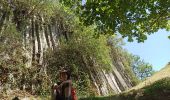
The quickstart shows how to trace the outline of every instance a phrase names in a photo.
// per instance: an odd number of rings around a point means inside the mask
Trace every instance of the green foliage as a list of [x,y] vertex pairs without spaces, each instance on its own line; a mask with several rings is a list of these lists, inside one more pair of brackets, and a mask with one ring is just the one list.
[[105,97],[94,97],[84,98],[80,98],[80,100],[167,100],[169,99],[168,95],[169,97],[170,89],[170,78],[165,78],[163,79],[162,79],[158,81],[157,81],[154,83],[139,90],[132,90],[128,92],[123,93],[111,96]]
[[[25,84],[31,84],[32,79],[32,75],[34,75],[34,74],[29,72],[25,65],[25,64],[28,60],[25,53],[27,51],[22,47],[25,45],[23,45],[21,33],[18,32],[15,24],[14,24],[10,21],[6,21],[4,24],[2,29],[0,33],[0,46],[1,44],[0,51],[0,81],[1,85],[3,88],[4,89],[3,92],[5,92],[5,90],[9,88],[13,89],[17,88],[22,89],[22,86]],[[25,89],[29,91],[28,87],[32,88],[29,86]]]
[[[24,54],[23,53],[24,49],[21,47],[23,46],[21,41],[21,37],[19,33],[16,30],[16,29],[15,25],[10,22],[9,21],[6,25],[5,23],[3,30],[1,31],[0,40],[0,46],[1,44],[0,51],[0,65],[1,73],[2,75],[5,70],[5,69],[9,71],[8,72],[14,71],[21,70],[24,68],[24,62],[28,59],[26,59]],[[3,77],[5,76],[1,76],[1,78]]]
[[154,74],[154,71],[152,65],[151,66],[148,62],[147,64],[144,60],[141,60],[139,56],[136,56],[130,55],[131,57],[131,66],[133,71],[137,77],[141,80],[143,80],[147,78],[148,77],[149,77]]
[[[0,81],[3,85],[10,84],[14,85],[14,87],[7,87],[10,88],[14,89],[16,88],[23,89],[23,85],[26,85],[26,91],[36,93],[34,94],[42,95],[46,95],[51,92],[50,91],[51,81],[50,79],[43,70],[37,63],[33,65],[29,68],[26,68],[26,64],[29,60],[30,63],[31,61],[30,57],[29,59],[26,57],[31,55],[31,44],[23,44],[26,42],[24,41],[29,41],[29,43],[33,40],[32,39],[30,35],[32,35],[31,31],[31,19],[32,21],[36,20],[39,25],[41,32],[42,30],[42,26],[45,25],[55,25],[56,21],[59,27],[59,31],[62,31],[58,34],[63,34],[63,31],[66,31],[71,32],[74,27],[72,26],[74,26],[73,22],[74,22],[73,18],[75,17],[73,13],[66,7],[63,6],[59,4],[57,0],[11,0],[7,1],[5,0],[1,0],[0,3],[0,16],[2,16],[0,19],[0,46],[1,44],[0,51]],[[25,35],[28,31],[29,28],[29,34],[30,38],[28,38]],[[34,85],[34,87],[33,91],[31,90],[32,86],[33,85]],[[10,74],[12,78],[8,78]],[[76,74],[76,72],[78,71],[74,70]],[[77,67],[73,68],[74,69]]]
[[94,97],[82,98],[78,99],[81,100],[112,100],[112,99],[116,100],[118,99],[111,97],[113,96],[102,96],[100,97]]
[[[5,18],[2,17],[0,20],[0,56],[2,56],[0,59],[0,69],[9,71],[4,74],[12,73],[15,77],[16,81],[16,87],[22,89],[22,85],[25,84],[27,85],[26,90],[30,92],[31,90],[31,85],[34,84],[35,86],[34,94],[46,95],[50,93],[50,87],[53,83],[57,81],[59,67],[62,66],[62,67],[66,65],[70,70],[72,74],[73,81],[77,88],[79,96],[86,96],[95,95],[95,91],[92,87],[90,72],[101,69],[103,70],[110,71],[111,66],[113,62],[113,58],[117,59],[118,58],[124,59],[123,49],[119,48],[121,44],[121,40],[114,40],[112,47],[108,46],[108,39],[107,35],[99,35],[99,32],[106,33],[108,34],[119,31],[123,36],[127,36],[131,39],[132,36],[139,37],[139,41],[143,41],[146,37],[144,33],[141,33],[146,27],[143,28],[144,24],[148,25],[147,21],[143,22],[137,19],[136,10],[132,12],[135,20],[137,21],[133,23],[127,18],[123,18],[127,16],[122,13],[127,12],[126,7],[116,10],[121,13],[118,16],[116,11],[112,14],[115,15],[108,18],[108,15],[100,15],[101,11],[105,13],[106,10],[109,9],[111,3],[109,3],[107,8],[105,4],[102,8],[94,8],[98,6],[100,7],[99,1],[87,1],[85,5],[81,8],[77,8],[81,11],[80,17],[83,22],[87,22],[86,25],[90,25],[92,26],[85,27],[71,10],[81,6],[81,2],[78,0],[73,3],[71,9],[62,5],[56,0],[9,0],[10,2],[4,1],[6,0],[1,0],[0,3],[1,8],[0,15],[5,15]],[[25,64],[28,60],[25,54],[25,50],[23,48],[23,42],[22,37],[25,30],[27,26],[29,27],[31,22],[29,21],[34,19],[41,25],[53,25],[58,22],[59,31],[61,31],[61,35],[64,31],[68,31],[69,39],[65,39],[65,36],[60,36],[59,41],[58,47],[52,51],[51,49],[45,52],[44,60],[43,64],[45,65],[41,68],[35,65],[30,68],[26,68]],[[125,67],[125,72],[129,75],[131,80],[135,83],[135,78],[130,67],[131,61],[127,60],[122,60]],[[94,14],[91,19],[91,12],[90,15],[88,9],[92,9],[92,14],[94,10],[99,11],[98,15]],[[110,7],[118,7],[122,6],[121,1],[117,1],[117,6],[114,5]],[[110,57],[112,50],[116,50],[114,57]],[[73,1],[63,2],[68,5]],[[152,32],[157,29],[153,29],[148,32]],[[105,1],[106,4],[111,1]],[[3,77],[1,74],[0,78],[3,79]],[[95,17],[99,17],[99,19],[95,19]],[[109,15],[112,12],[108,12]],[[153,20],[151,17],[149,20]],[[8,81],[3,83],[9,83]],[[114,18],[110,20],[111,17]],[[114,19],[117,17],[119,19]],[[143,68],[140,69],[143,71]],[[131,10],[130,8],[129,14]],[[95,25],[93,24],[95,21]],[[79,9],[86,9],[82,10]],[[96,38],[98,36],[100,37]]]
[[165,92],[169,93],[170,91],[170,78],[166,78],[162,79],[158,81],[157,81],[150,86],[145,87],[144,90],[144,94],[151,95],[149,96],[153,96],[156,95],[154,96],[158,95],[154,93],[157,92]]
[[49,51],[46,56],[45,59],[47,59],[48,66],[47,71],[49,76],[52,78],[53,82],[56,81],[57,73],[60,66],[64,66],[67,65],[69,70],[71,70],[73,79],[74,80],[75,78],[75,82],[78,76],[78,81],[77,85],[79,92],[78,90],[79,95],[84,95],[82,96],[89,95],[90,95],[90,91],[89,91],[91,87],[90,79],[89,75],[90,75],[89,71],[91,70],[95,70],[100,69],[109,70],[111,66],[111,59],[109,55],[109,47],[106,45],[107,41],[106,42],[107,38],[103,36],[102,36],[99,38],[95,38],[94,39],[93,34],[95,34],[93,27],[83,27],[76,31],[75,29],[75,32],[66,43],[63,38],[62,40],[61,38],[61,42],[57,49],[54,51],[53,52]]
[[[60,0],[62,1],[68,6],[72,6],[76,7],[76,11],[82,22],[86,25],[91,25],[95,23],[97,25],[97,29],[103,34],[107,34],[111,32],[112,34],[116,33],[120,33],[123,37],[128,37],[129,41],[133,41],[133,37],[137,39],[139,43],[140,42],[145,42],[143,41],[147,39],[147,35],[149,35],[154,32],[158,31],[158,30],[163,28],[167,29],[168,25],[168,21],[170,17],[170,12],[169,7],[170,1],[168,0],[164,1],[160,0],[149,0],[145,1],[127,0],[116,0],[112,1],[108,0],[87,0],[82,4],[79,3],[75,4],[75,0],[71,2],[71,0],[69,4],[66,0]],[[77,2],[81,2],[83,0],[76,0]]]
[[119,62],[121,60],[122,63],[124,67],[124,70],[126,74],[131,81],[134,86],[138,84],[139,83],[139,79],[138,78],[135,74],[132,69],[132,59],[133,61],[132,57],[126,49],[125,51],[122,47],[124,44],[122,40],[122,38],[118,38],[115,36],[111,37],[109,37],[108,42],[109,46],[110,44],[111,49],[111,53],[110,53],[112,57],[113,61],[113,64]]
[[[32,87],[31,86],[32,84],[37,85],[33,88],[35,88],[34,92],[38,94],[44,94],[42,95],[49,93],[50,83],[49,78],[46,76],[40,74],[40,68],[39,68],[35,65],[36,66],[31,66],[31,68],[26,68],[26,62],[31,60],[26,57],[30,54],[26,54],[29,52],[30,48],[25,48],[26,44],[24,44],[24,40],[23,35],[25,35],[26,30],[30,25],[30,20],[34,18],[36,18],[39,23],[44,23],[48,24],[52,22],[52,18],[55,18],[59,16],[60,18],[65,17],[60,15],[64,14],[64,10],[61,10],[59,4],[55,5],[56,3],[55,1],[45,0],[8,0],[10,1],[1,0],[0,3],[0,15],[2,16],[0,20],[0,46],[1,44],[0,51],[0,82],[4,85],[8,84],[12,84],[12,87],[7,87],[13,89],[18,88],[23,89],[23,85],[26,85],[26,90],[30,92]],[[44,20],[42,22],[42,18],[43,16]],[[55,13],[57,9],[58,13]],[[29,36],[31,34],[31,30],[30,32]],[[8,76],[11,75],[10,77]]]
[[111,47],[111,55],[113,60],[115,60],[117,58],[121,59],[123,64],[125,68],[125,71],[130,78],[133,84],[133,85],[137,85],[140,81],[141,80],[147,79],[146,78],[151,76],[154,73],[153,66],[148,63],[147,63],[138,56],[131,54],[126,50],[121,47],[124,45],[124,44],[122,40],[122,38],[118,38],[115,36],[112,37],[109,37],[108,42],[108,43]]

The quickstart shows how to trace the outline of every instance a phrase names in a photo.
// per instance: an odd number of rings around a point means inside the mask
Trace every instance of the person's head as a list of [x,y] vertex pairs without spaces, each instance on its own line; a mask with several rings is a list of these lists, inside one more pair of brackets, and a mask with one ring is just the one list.
[[60,73],[59,76],[61,81],[65,81],[69,79],[70,79],[70,75],[68,70],[66,70],[62,69],[61,71],[60,69]]

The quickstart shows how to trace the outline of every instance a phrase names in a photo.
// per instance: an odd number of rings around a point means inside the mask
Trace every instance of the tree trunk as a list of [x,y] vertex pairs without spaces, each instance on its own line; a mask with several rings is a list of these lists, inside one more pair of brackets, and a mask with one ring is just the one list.
[[68,40],[68,36],[67,31],[64,31],[63,34],[66,40],[67,42]]
[[23,31],[23,44],[26,49],[27,39],[27,34],[29,30],[29,27],[27,26],[25,31]]
[[49,32],[50,34],[50,38],[52,45],[53,51],[55,48],[55,44],[52,34],[52,30],[51,25],[48,25]]
[[48,29],[46,25],[44,25],[44,30],[46,41],[49,48],[50,46],[48,35]]
[[37,63],[39,64],[40,63],[41,51],[41,44],[39,30],[39,26],[37,20],[35,22],[35,30],[38,44],[38,53],[36,54],[37,58]]
[[8,14],[9,13],[5,12],[2,14],[2,16],[0,20],[0,32],[1,32],[5,19]]
[[31,20],[32,28],[32,65],[34,65],[35,61],[35,33],[33,32],[35,32],[34,19]]

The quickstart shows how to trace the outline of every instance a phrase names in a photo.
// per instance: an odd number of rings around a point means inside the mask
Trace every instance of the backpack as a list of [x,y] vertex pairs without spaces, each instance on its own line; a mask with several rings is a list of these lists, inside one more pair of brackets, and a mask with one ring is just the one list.
[[[64,87],[58,90],[56,89],[52,89],[52,98],[51,96],[52,100],[64,100],[64,96],[62,94],[64,93],[62,92]],[[76,93],[76,89],[72,86],[70,88],[70,96],[66,99],[71,100],[78,100]],[[53,87],[53,86],[52,85],[52,87]]]
[[[76,93],[76,89],[72,87],[69,89],[71,89],[70,92],[70,96],[65,98],[67,100],[78,100],[77,97]],[[61,100],[65,100],[64,99],[63,97],[65,96],[61,96]],[[59,100],[60,100],[60,99],[59,98]]]
[[72,87],[71,88],[71,96],[72,100],[78,100],[77,97],[76,93],[76,89]]

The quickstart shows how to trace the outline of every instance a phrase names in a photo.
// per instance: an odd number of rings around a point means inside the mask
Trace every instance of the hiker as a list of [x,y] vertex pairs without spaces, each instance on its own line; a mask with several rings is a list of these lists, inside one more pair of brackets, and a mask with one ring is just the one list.
[[52,100],[77,100],[75,89],[72,87],[72,81],[70,77],[71,75],[70,76],[70,71],[63,69],[62,68],[59,72],[59,80],[60,80],[56,85],[55,83],[52,87],[52,95],[53,93],[52,98]]

